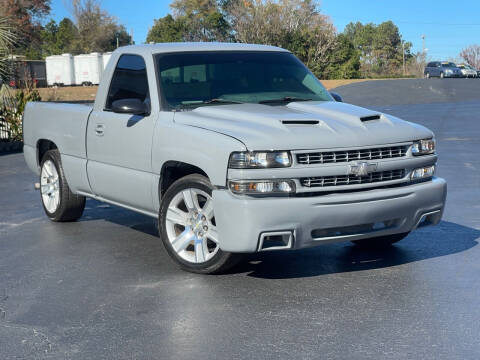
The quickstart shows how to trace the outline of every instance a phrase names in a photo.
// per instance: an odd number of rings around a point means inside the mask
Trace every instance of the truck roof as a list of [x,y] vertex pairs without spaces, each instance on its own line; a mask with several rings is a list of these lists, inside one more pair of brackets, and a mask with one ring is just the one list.
[[153,44],[131,45],[118,48],[115,52],[142,54],[144,55],[151,54],[194,51],[274,51],[289,52],[286,50],[275,46],[237,43],[206,42],[179,42],[175,43],[157,43]]

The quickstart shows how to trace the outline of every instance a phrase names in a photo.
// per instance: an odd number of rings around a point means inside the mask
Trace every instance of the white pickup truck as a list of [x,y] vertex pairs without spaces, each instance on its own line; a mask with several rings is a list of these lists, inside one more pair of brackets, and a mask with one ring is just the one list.
[[169,254],[186,270],[202,273],[222,272],[237,262],[241,253],[303,248],[338,241],[352,241],[361,246],[385,246],[401,240],[417,227],[438,223],[442,216],[446,195],[446,181],[434,176],[436,161],[434,134],[424,127],[389,115],[342,103],[338,96],[333,97],[301,62],[290,52],[276,47],[242,44],[176,43],[122,47],[114,52],[104,73],[93,107],[79,104],[28,103],[24,117],[24,154],[28,166],[40,176],[41,199],[47,216],[54,221],[74,221],[81,217],[87,197],[117,205],[157,218],[160,236]]

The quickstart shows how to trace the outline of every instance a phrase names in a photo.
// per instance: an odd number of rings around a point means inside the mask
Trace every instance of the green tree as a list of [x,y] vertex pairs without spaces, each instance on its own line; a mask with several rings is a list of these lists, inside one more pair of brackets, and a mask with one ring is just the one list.
[[58,30],[58,26],[56,22],[52,19],[51,21],[47,23],[43,29],[40,34],[40,38],[42,42],[42,53],[46,56],[54,54],[59,54],[60,52],[57,43]]
[[179,42],[183,41],[183,37],[185,32],[185,25],[181,19],[175,19],[169,14],[164,17],[159,19],[154,20],[154,25],[149,31],[147,37],[147,42],[154,42],[158,43],[165,42]]
[[230,27],[221,10],[221,5],[219,1],[213,0],[174,0],[170,6],[173,10],[175,20],[180,21],[183,25],[182,37],[184,41],[225,41],[232,40]]
[[399,74],[402,72],[403,54],[405,48],[406,62],[412,57],[411,52],[411,42],[403,42],[398,28],[391,20],[377,25],[370,23],[364,25],[360,22],[348,24],[345,28],[344,33],[347,39],[349,39],[360,53],[361,69],[365,76],[373,76]]
[[59,54],[64,53],[72,53],[76,54],[80,52],[79,48],[78,39],[79,36],[77,27],[75,25],[72,20],[68,18],[64,18],[59,22],[56,40],[56,45],[59,51]]
[[40,34],[41,41],[42,41],[40,57],[44,58],[45,56],[56,55],[64,53],[70,53],[77,54],[81,52],[79,48],[78,31],[74,23],[68,18],[64,18],[58,25],[53,19],[45,25]]
[[336,47],[330,53],[328,64],[325,69],[323,75],[323,79],[341,79],[360,78],[360,55],[346,35],[340,33],[337,37]]

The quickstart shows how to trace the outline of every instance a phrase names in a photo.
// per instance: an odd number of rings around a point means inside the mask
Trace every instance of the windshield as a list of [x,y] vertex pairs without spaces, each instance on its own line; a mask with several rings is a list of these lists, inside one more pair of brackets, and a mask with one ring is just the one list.
[[159,54],[156,59],[163,100],[170,107],[176,109],[190,109],[200,106],[239,103],[266,103],[274,105],[295,101],[332,101],[331,96],[316,77],[291,53],[283,52],[254,52],[202,52]]

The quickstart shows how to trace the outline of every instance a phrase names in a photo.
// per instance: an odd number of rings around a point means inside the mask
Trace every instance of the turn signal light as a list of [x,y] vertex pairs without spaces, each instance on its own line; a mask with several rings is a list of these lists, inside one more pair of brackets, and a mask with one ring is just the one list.
[[287,194],[295,192],[295,182],[291,180],[256,180],[252,181],[229,181],[229,188],[233,193],[238,194],[251,194],[249,195],[258,194]]

